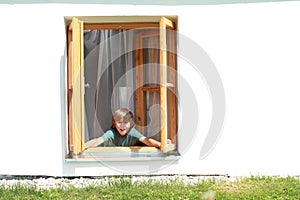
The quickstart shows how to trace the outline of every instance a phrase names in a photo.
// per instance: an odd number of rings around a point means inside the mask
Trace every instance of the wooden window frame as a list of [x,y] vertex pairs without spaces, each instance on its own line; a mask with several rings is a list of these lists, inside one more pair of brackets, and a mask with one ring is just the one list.
[[[175,73],[167,74],[167,66],[171,66],[176,71],[177,60],[176,53],[167,51],[167,40],[172,40],[171,45],[174,50],[176,47],[176,38],[171,39],[166,36],[167,27],[176,30],[176,26],[177,18],[171,20],[166,17],[131,17],[68,17],[65,18],[68,25],[67,31],[68,43],[68,62],[67,66],[68,106],[68,158],[80,157],[83,158],[94,157],[93,152],[100,152],[108,153],[113,152],[125,152],[129,153],[134,152],[164,152],[166,149],[168,134],[168,128],[171,132],[168,137],[175,138],[177,133],[177,119],[176,82],[177,78]],[[161,117],[161,124],[163,125],[161,131],[161,150],[154,147],[142,147],[138,146],[124,147],[99,147],[84,149],[84,99],[84,80],[83,30],[118,29],[135,29],[137,28],[155,28],[160,30],[154,34],[159,34],[160,58],[160,72],[160,83],[165,83],[155,87],[142,87],[137,89],[136,94],[136,116],[145,115],[143,105],[144,97],[142,97],[141,92],[153,90],[159,90],[161,107],[166,109],[161,109],[160,115],[166,117]],[[139,47],[136,51],[136,72],[141,78],[143,73],[143,67],[137,67],[143,64],[143,60],[138,58],[144,54],[141,44],[137,43]],[[172,114],[172,118],[166,116]],[[137,122],[140,117],[136,117]],[[144,80],[135,80],[139,82]]]

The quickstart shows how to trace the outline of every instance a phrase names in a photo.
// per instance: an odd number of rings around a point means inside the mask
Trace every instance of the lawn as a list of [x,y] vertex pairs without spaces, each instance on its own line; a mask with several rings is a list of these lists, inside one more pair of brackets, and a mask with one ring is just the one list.
[[115,182],[113,178],[106,185],[90,185],[86,187],[79,188],[74,186],[42,189],[32,186],[27,187],[27,186],[17,184],[13,187],[7,188],[0,186],[0,199],[66,199],[169,199],[205,199],[209,200],[218,199],[282,199],[300,199],[300,181],[299,177],[282,177],[254,176],[253,177],[234,179],[228,178],[219,179],[211,178],[200,179],[196,183],[188,184],[180,180],[164,181],[156,181],[148,180],[144,178],[143,181],[137,181],[133,182],[131,177],[118,177]]

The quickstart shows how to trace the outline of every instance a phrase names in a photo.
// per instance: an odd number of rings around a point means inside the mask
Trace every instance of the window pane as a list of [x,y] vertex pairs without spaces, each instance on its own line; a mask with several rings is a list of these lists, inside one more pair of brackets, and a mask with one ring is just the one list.
[[159,101],[160,95],[159,97],[159,92],[158,90],[156,91],[145,91],[145,95],[146,103],[145,107],[146,113],[146,125],[147,123],[146,130],[146,136],[149,137],[153,138],[159,141],[160,141],[160,128],[161,130],[160,121],[160,108]]

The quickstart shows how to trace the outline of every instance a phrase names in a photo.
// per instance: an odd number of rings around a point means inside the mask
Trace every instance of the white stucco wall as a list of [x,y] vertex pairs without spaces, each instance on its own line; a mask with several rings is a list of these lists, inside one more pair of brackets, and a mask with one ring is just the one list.
[[[154,6],[47,4],[0,5],[1,28],[0,37],[0,67],[1,71],[0,86],[1,95],[0,103],[1,132],[0,137],[2,154],[0,164],[0,174],[53,175],[94,175],[121,174],[125,171],[134,169],[138,172],[167,173],[250,175],[300,175],[299,145],[300,133],[299,121],[300,117],[300,81],[299,77],[300,67],[299,53],[300,49],[300,2],[278,2],[271,3],[183,6]],[[160,161],[126,162],[112,162],[107,165],[96,162],[66,162],[64,158],[66,146],[65,97],[64,69],[65,39],[64,16],[83,16],[86,15],[92,16],[119,15],[179,15],[179,33],[194,41],[204,49],[213,61],[223,82],[226,98],[226,116],[220,140],[210,154],[203,160],[199,159],[200,150],[208,130],[213,113],[211,101],[207,86],[203,78],[195,73],[189,63],[182,58],[179,58],[179,72],[193,88],[199,103],[199,124],[196,137],[187,152],[183,153],[179,161],[167,166],[160,166]]]

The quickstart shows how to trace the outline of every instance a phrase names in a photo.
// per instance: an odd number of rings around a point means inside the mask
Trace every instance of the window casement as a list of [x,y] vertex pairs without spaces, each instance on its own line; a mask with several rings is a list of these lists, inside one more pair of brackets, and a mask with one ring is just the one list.
[[[176,53],[177,39],[176,32],[177,18],[173,16],[169,17],[153,16],[130,16],[126,17],[66,17],[67,31],[67,66],[68,126],[68,158],[77,157],[85,158],[94,157],[110,157],[112,151],[114,156],[130,156],[132,152],[137,153],[155,153],[158,155],[163,155],[167,147],[167,140],[171,139],[175,147],[177,142],[177,73],[177,57]],[[138,130],[143,134],[148,137],[147,133],[154,128],[160,128],[155,138],[161,142],[161,150],[154,147],[137,146],[125,147],[98,147],[85,149],[85,141],[87,128],[86,105],[90,102],[85,102],[85,94],[89,87],[89,83],[86,82],[85,44],[84,32],[92,30],[116,30],[120,31],[137,30],[130,36],[134,38],[130,41],[134,47],[133,56],[133,63],[134,73],[133,81],[136,88],[133,93],[135,122]],[[153,117],[156,119],[157,127],[148,127],[153,119],[149,118],[149,110],[154,104],[158,104],[160,108]],[[157,102],[153,102],[151,96],[157,96]],[[96,87],[102,87],[101,84]],[[101,101],[101,98],[96,100]]]

